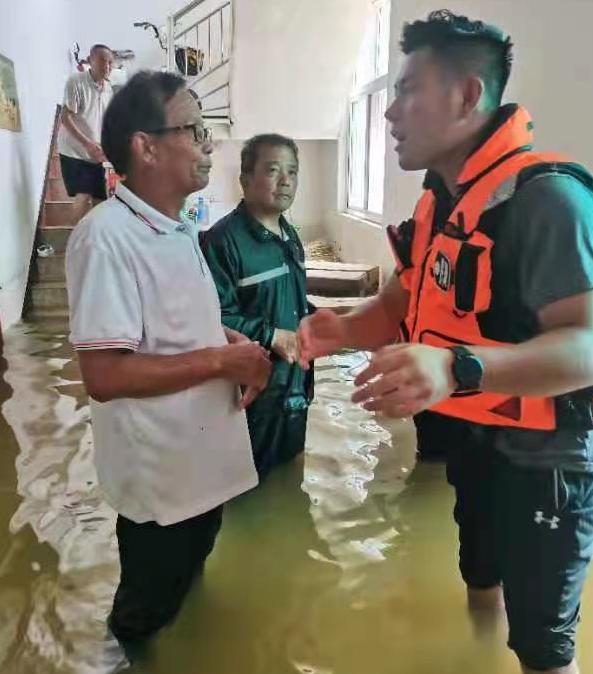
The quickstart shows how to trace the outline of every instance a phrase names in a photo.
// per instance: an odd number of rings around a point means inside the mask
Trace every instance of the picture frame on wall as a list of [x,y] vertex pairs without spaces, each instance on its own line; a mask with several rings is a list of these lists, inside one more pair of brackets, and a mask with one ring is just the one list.
[[21,131],[21,118],[14,67],[14,63],[6,57],[0,54],[0,128],[17,132]]

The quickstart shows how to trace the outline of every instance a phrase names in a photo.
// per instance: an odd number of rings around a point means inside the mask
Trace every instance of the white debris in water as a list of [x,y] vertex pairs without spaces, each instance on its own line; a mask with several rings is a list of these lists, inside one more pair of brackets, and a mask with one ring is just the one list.
[[41,565],[37,562],[32,562],[31,565],[32,570],[36,573],[39,573],[41,570]]
[[315,550],[309,549],[307,554],[311,559],[322,562],[339,566],[341,566],[339,562],[331,559],[327,557]]
[[308,664],[298,663],[294,663],[296,670],[300,674],[333,674],[332,670],[326,669],[321,669],[317,667]]

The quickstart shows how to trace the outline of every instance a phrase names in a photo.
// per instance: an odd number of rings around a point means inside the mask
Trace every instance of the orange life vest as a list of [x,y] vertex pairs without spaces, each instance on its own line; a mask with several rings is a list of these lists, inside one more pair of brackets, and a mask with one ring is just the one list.
[[[515,112],[466,163],[459,180],[464,189],[444,227],[433,233],[433,221],[436,201],[432,190],[425,191],[415,209],[413,220],[402,223],[395,234],[394,246],[400,280],[410,296],[408,311],[401,331],[408,341],[442,347],[456,345],[500,346],[511,342],[494,341],[483,334],[477,317],[491,306],[492,252],[495,241],[480,229],[480,221],[484,213],[512,198],[521,171],[539,164],[559,164],[568,161],[558,155],[538,154],[531,151],[532,126],[529,114],[523,108],[516,108]],[[551,430],[557,427],[555,398],[533,397],[518,397],[486,392],[465,392],[456,394],[432,408],[436,412],[485,425]]]

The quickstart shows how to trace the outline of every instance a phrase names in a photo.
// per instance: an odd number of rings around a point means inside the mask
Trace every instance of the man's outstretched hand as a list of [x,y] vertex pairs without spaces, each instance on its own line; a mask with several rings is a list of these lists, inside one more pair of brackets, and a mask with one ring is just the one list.
[[317,358],[335,353],[347,345],[346,324],[345,319],[328,309],[320,309],[302,320],[297,333],[299,356],[299,363],[303,369],[308,369],[309,363]]
[[427,409],[451,396],[457,388],[452,372],[453,353],[449,350],[420,344],[398,344],[380,349],[374,354],[369,365],[355,380],[355,385],[359,387],[352,397],[353,402],[362,403],[365,409],[372,411],[380,411],[388,416],[399,418],[411,416]]

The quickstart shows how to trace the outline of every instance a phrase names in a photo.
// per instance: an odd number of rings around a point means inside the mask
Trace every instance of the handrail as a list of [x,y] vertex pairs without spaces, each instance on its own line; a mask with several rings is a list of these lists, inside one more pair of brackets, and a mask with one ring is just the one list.
[[210,97],[228,87],[230,83],[226,83],[224,84],[219,86],[209,91],[201,96],[202,101],[203,100]]
[[197,84],[230,63],[230,59],[226,59],[216,66],[199,75],[195,78],[187,81],[187,87],[191,89]]
[[195,0],[189,4],[185,7],[172,15],[174,22],[178,21],[192,11],[205,2],[207,0]]

